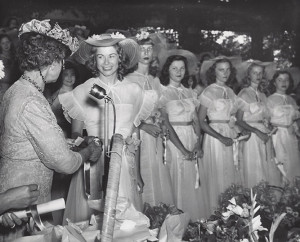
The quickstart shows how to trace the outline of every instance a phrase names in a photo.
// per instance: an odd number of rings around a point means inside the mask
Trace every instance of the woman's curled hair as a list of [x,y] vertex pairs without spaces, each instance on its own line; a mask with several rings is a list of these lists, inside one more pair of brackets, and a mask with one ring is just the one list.
[[232,88],[237,84],[236,75],[236,70],[229,59],[225,58],[223,58],[215,61],[213,65],[208,69],[206,73],[207,83],[209,85],[216,82],[216,72],[215,72],[217,64],[222,63],[228,63],[230,67],[230,74],[228,79],[225,84],[229,87]]
[[160,79],[161,84],[165,86],[169,85],[170,81],[170,78],[169,69],[171,65],[174,61],[183,61],[185,66],[185,73],[183,78],[181,82],[182,85],[187,88],[189,87],[188,82],[189,78],[188,63],[186,57],[179,55],[173,55],[168,57],[162,69]]
[[59,62],[67,56],[70,51],[67,46],[54,39],[44,35],[37,33],[32,32],[28,33],[25,33],[20,36],[20,43],[18,51],[18,56],[20,68],[23,71],[39,70],[50,65],[55,61]]
[[[119,63],[117,72],[117,76],[118,80],[122,81],[125,75],[126,75],[130,72],[128,66],[130,61],[129,60],[128,58],[121,47],[117,44],[115,44],[114,47],[116,48],[119,58]],[[97,67],[96,58],[96,53],[97,47],[93,47],[92,52],[90,57],[86,62],[85,64],[88,69],[92,72],[94,76],[99,76],[100,74],[100,73]]]

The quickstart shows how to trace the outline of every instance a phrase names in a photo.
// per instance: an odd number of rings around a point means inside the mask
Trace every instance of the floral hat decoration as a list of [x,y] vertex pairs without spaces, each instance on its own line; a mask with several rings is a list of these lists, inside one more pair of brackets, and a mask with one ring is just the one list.
[[74,55],[75,59],[81,64],[85,64],[88,59],[90,58],[93,53],[93,48],[96,47],[105,47],[112,46],[118,44],[123,50],[129,61],[127,68],[131,68],[137,64],[139,59],[139,46],[133,39],[127,38],[122,34],[118,32],[114,33],[106,33],[98,35],[94,35],[85,40],[81,43],[79,48],[78,50]]
[[47,36],[56,40],[68,47],[69,51],[70,50],[68,54],[70,55],[76,51],[79,47],[79,43],[77,38],[71,36],[69,30],[67,29],[62,29],[57,23],[52,27],[49,19],[40,21],[41,20],[38,20],[34,19],[30,21],[22,24],[19,30],[19,38],[24,34],[32,32],[38,33]]

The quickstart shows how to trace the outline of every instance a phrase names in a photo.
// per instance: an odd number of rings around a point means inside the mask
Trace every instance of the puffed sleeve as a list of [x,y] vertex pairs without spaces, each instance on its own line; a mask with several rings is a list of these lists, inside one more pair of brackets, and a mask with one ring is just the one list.
[[200,104],[206,107],[207,108],[211,107],[213,103],[211,92],[209,91],[209,87],[205,89],[204,90],[200,95],[199,100]]
[[157,92],[154,90],[146,90],[148,91],[144,91],[144,94],[141,107],[135,119],[134,124],[137,128],[140,124],[141,122],[149,118],[147,117],[149,117],[156,106],[157,105],[158,97]]
[[24,106],[19,116],[19,119],[25,131],[25,135],[27,136],[40,160],[50,169],[52,169],[60,173],[72,174],[82,165],[82,158],[79,153],[71,151],[68,146],[61,129],[58,125],[49,105],[37,99],[31,98]]
[[293,120],[297,120],[300,119],[300,115],[299,108],[295,100],[290,96],[288,96],[289,100],[289,103],[290,101],[293,107],[294,107],[295,111],[294,115]]
[[132,112],[133,118],[133,123],[135,127],[138,127],[141,123],[143,117],[144,119],[147,115],[147,111],[145,112],[144,113],[143,106],[144,108],[147,107],[148,109],[148,104],[146,104],[149,100],[149,96],[146,97],[147,101],[146,100],[144,105],[145,92],[142,89],[138,84],[132,83],[131,88],[131,96],[132,98],[131,102],[133,103],[133,114]]
[[61,103],[64,114],[66,118],[70,123],[72,119],[76,119],[80,121],[85,121],[86,119],[85,109],[84,104],[87,97],[86,93],[89,91],[84,89],[88,89],[84,86],[86,85],[80,85],[73,90],[69,92],[62,94],[58,95],[59,102]]
[[238,96],[233,93],[233,91],[231,92],[234,94],[232,94],[234,98],[233,97],[234,103],[234,105],[232,113],[238,112],[236,111],[238,110],[242,110],[244,112],[249,112],[250,110],[250,104],[245,101],[245,100]]

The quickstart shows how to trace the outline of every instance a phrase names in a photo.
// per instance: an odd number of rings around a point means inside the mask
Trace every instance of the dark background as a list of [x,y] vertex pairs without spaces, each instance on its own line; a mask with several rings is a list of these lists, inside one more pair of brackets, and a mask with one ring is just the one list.
[[300,5],[300,1],[296,0],[179,0],[106,0],[5,0],[0,0],[0,20],[3,26],[10,16],[17,16],[20,22],[26,21],[32,18],[43,19],[55,10],[72,13],[72,17],[56,15],[55,20],[64,25],[70,25],[79,24],[88,26],[92,33],[100,33],[112,28],[119,29],[127,29],[131,27],[138,27],[145,26],[173,28],[179,32],[181,46],[186,49],[193,51],[197,53],[204,51],[199,47],[199,32],[202,30],[224,30],[233,31],[250,35],[252,39],[251,46],[251,56],[253,59],[270,60],[270,56],[266,56],[262,51],[263,45],[263,36],[272,33],[286,30],[295,32],[295,36],[294,43],[296,54],[293,60],[294,66],[300,66],[300,26],[299,21]]

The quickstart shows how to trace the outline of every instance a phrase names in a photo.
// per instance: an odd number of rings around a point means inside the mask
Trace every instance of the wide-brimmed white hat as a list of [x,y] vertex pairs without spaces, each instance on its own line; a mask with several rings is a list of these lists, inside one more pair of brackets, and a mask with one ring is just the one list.
[[252,64],[255,64],[264,67],[265,77],[267,80],[271,80],[276,70],[276,63],[272,62],[264,62],[257,60],[253,60],[251,59],[240,63],[236,66],[237,72],[237,76],[236,76],[239,83],[242,83],[243,79],[246,77],[248,69]]
[[119,44],[119,45],[123,50],[129,61],[127,66],[125,67],[127,68],[131,68],[137,64],[139,60],[139,46],[134,40],[129,38],[125,38],[125,36],[119,33],[113,34],[106,33],[104,34],[98,35],[94,35],[81,43],[78,50],[74,55],[75,59],[82,64],[86,64],[84,63],[90,58],[93,53],[92,51],[94,46],[95,47],[106,47],[116,45],[114,44]]
[[206,77],[206,73],[209,68],[218,60],[223,59],[228,59],[232,64],[235,68],[242,62],[242,60],[241,56],[229,56],[231,57],[223,56],[219,56],[208,60],[203,61],[202,65],[201,66],[200,75],[201,81],[202,79],[205,83]]

